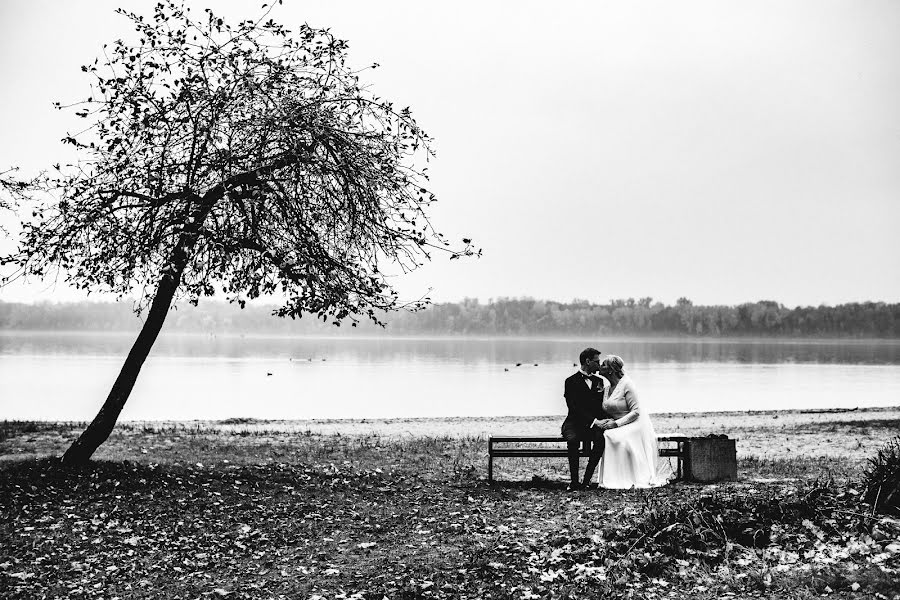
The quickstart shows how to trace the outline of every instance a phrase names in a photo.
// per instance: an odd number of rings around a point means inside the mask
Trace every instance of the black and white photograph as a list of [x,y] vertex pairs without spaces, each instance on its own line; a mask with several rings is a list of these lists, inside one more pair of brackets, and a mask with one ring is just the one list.
[[280,0],[0,0],[0,599],[500,600],[625,599],[900,599],[900,4],[893,0],[456,2]]

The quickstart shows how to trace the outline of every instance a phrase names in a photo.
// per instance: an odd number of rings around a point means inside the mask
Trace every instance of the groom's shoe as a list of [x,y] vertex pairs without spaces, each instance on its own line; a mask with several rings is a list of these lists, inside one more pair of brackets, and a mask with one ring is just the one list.
[[567,492],[575,492],[581,490],[583,486],[578,482],[572,482],[567,486],[566,491]]

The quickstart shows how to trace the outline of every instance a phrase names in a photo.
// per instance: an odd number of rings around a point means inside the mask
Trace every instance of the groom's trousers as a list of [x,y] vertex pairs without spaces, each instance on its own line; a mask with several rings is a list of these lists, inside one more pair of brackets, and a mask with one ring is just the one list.
[[579,427],[566,420],[562,428],[562,434],[567,443],[567,450],[571,481],[574,485],[579,483],[579,450],[582,443],[589,454],[584,477],[583,485],[587,485],[591,480],[603,454],[605,446],[604,430],[594,427]]

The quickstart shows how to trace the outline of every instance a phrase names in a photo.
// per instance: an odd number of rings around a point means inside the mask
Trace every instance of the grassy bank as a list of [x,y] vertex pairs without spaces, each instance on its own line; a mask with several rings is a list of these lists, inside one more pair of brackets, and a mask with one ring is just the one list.
[[[219,598],[454,598],[673,597],[850,598],[899,597],[900,521],[874,515],[861,499],[860,472],[866,460],[831,456],[769,457],[765,451],[740,455],[739,482],[704,486],[678,483],[657,490],[564,492],[565,466],[556,460],[509,460],[499,465],[500,485],[486,485],[484,437],[476,433],[442,436],[394,435],[376,427],[350,435],[282,424],[233,421],[213,424],[123,424],[104,447],[101,460],[87,469],[63,469],[47,456],[66,446],[79,425],[49,423],[5,423],[0,434],[0,596],[14,598]],[[863,417],[869,441],[886,440],[896,433],[900,421],[883,413]],[[819,434],[858,441],[860,433],[850,426]],[[790,432],[779,423],[768,434]],[[753,434],[763,440],[768,432],[760,426]],[[811,424],[796,422],[798,436]]]

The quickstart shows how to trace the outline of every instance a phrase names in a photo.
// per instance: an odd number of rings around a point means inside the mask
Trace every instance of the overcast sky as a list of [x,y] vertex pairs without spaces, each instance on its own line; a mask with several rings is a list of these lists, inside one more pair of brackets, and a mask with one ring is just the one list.
[[[444,257],[397,283],[406,298],[418,297],[432,287],[435,301],[528,296],[560,300],[652,297],[670,304],[682,295],[702,304],[731,304],[770,298],[790,306],[867,300],[900,301],[900,5],[896,0],[695,2],[286,2],[272,16],[290,27],[306,21],[350,40],[350,60],[360,66],[378,61],[382,66],[368,76],[376,93],[412,109],[419,123],[434,137],[438,157],[431,167],[432,185],[440,200],[433,213],[437,227],[452,237],[472,236],[485,253],[479,261],[449,261]],[[129,32],[128,22],[112,12],[121,2],[0,0],[0,168],[20,164],[26,172],[49,166],[64,156],[59,140],[75,123],[51,108],[51,102],[85,98],[89,80],[78,68],[100,54],[101,45]],[[0,290],[3,300],[80,299],[62,287],[38,283]],[[256,16],[258,3],[215,1],[206,3],[228,18]],[[129,0],[128,8],[149,14],[154,2]]]

